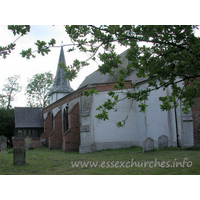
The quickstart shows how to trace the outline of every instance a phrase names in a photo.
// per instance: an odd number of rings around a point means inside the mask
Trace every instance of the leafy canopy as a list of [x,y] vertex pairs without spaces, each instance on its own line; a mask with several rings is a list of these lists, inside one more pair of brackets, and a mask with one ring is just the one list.
[[52,74],[49,72],[45,72],[45,73],[38,74],[40,73],[34,75],[32,79],[30,79],[28,84],[26,88],[26,93],[28,101],[28,106],[35,107],[46,107],[49,103],[49,98],[48,93],[53,83],[53,74]]
[[[116,77],[116,89],[124,89],[124,76],[129,75],[134,69],[139,78],[145,78],[149,86],[145,89],[140,89],[135,93],[131,93],[127,89],[126,98],[138,101],[140,102],[139,106],[141,112],[145,112],[147,107],[146,102],[150,93],[161,88],[165,91],[168,87],[172,90],[171,94],[167,96],[163,96],[159,98],[161,104],[160,106],[161,110],[165,110],[172,109],[182,102],[183,111],[186,112],[194,103],[195,98],[200,97],[200,82],[199,78],[200,74],[200,39],[194,35],[194,30],[198,28],[197,26],[187,25],[140,25],[136,26],[130,25],[102,25],[98,26],[90,25],[73,25],[64,27],[70,37],[73,43],[62,45],[69,47],[68,52],[77,50],[89,53],[90,57],[84,61],[76,59],[72,65],[68,66],[61,66],[66,68],[66,77],[70,80],[76,77],[81,68],[89,64],[89,59],[96,60],[97,55],[103,63],[99,67],[99,71],[103,74],[109,73],[112,76],[121,63],[120,57],[115,51],[115,44],[117,43],[128,48],[126,57],[129,63],[124,71],[120,70],[119,77]],[[120,100],[116,98],[116,94],[112,94],[111,99],[101,106],[101,112],[97,117],[101,119],[108,119],[108,110]],[[38,41],[35,43],[38,49],[37,52],[43,55],[48,54],[50,48],[54,46],[56,42],[53,38],[49,43],[42,41]],[[25,34],[30,30],[28,26],[14,26],[9,28],[15,34]],[[35,57],[31,48],[26,51],[22,51],[22,56],[28,58]],[[4,55],[14,48],[12,45],[6,49],[0,49],[0,53]],[[148,44],[141,46],[141,42]],[[123,122],[117,124],[125,124]],[[138,86],[133,84],[133,87]]]
[[[194,35],[194,29],[198,28],[197,26],[177,25],[178,26],[154,25],[143,25],[139,26],[123,25],[107,25],[95,26],[90,25],[86,26],[66,26],[66,30],[73,41],[80,44],[78,48],[82,51],[91,53],[91,58],[95,59],[96,55],[98,56],[103,63],[99,68],[99,70],[102,74],[109,73],[111,77],[117,67],[121,64],[120,57],[115,52],[115,44],[116,42],[128,48],[126,58],[128,59],[129,63],[124,71],[120,71],[119,76],[116,80],[117,84],[117,89],[124,89],[124,78],[126,75],[130,75],[131,71],[136,70],[136,73],[139,78],[146,78],[149,86],[145,89],[139,89],[138,92],[131,94],[128,90],[126,98],[141,102],[139,105],[141,112],[145,112],[147,107],[146,102],[151,91],[157,90],[161,88],[165,90],[170,87],[172,91],[170,95],[161,97],[158,99],[162,102],[160,106],[161,110],[167,110],[176,107],[181,100],[183,107],[183,111],[186,112],[194,103],[195,98],[200,97],[200,43],[200,39]],[[103,112],[96,117],[107,120],[108,116],[106,112],[110,109],[110,105],[115,105],[119,100],[114,99],[113,102],[105,102],[101,107]],[[104,48],[104,53],[97,54],[97,52],[100,48]],[[140,42],[146,42],[147,45],[140,46]],[[111,97],[115,97],[113,93]]]
[[14,136],[14,109],[12,109],[0,108],[0,135],[4,135],[6,137],[10,139],[10,142],[11,140],[12,142],[11,137]]
[[18,81],[20,77],[19,75],[15,75],[11,77],[9,77],[7,78],[7,82],[8,83],[4,84],[4,88],[1,90],[5,93],[4,94],[0,94],[0,107],[7,107],[7,109],[9,109],[13,106],[11,106],[11,102],[14,101],[16,94],[20,92],[22,88],[19,84]]

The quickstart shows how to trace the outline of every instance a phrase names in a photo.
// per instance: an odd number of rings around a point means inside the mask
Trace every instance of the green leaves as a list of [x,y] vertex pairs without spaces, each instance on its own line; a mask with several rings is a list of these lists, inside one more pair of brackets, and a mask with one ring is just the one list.
[[48,46],[46,46],[46,42],[44,41],[36,40],[38,41],[34,44],[37,45],[38,49],[37,51],[39,54],[40,52],[42,56],[44,56],[46,52],[47,55],[50,50]]
[[[91,25],[73,25],[64,27],[70,37],[73,44],[63,46],[73,46],[67,50],[72,51],[78,50],[89,55],[87,60],[82,61],[77,58],[70,66],[59,65],[65,69],[66,76],[69,80],[73,80],[84,66],[87,66],[89,60],[95,61],[98,56],[102,63],[98,70],[103,74],[109,74],[112,78],[116,78],[116,84],[114,89],[120,90],[125,89],[125,78],[129,77],[134,69],[137,76],[133,79],[133,85],[135,92],[126,91],[126,98],[140,102],[139,106],[142,113],[147,109],[146,103],[151,92],[158,90],[162,90],[170,91],[168,96],[162,96],[158,99],[161,101],[161,110],[166,110],[171,109],[181,101],[184,111],[188,110],[194,103],[195,99],[200,97],[200,83],[198,78],[200,77],[200,39],[194,35],[194,30],[198,26],[184,25],[139,25],[135,26],[129,25],[101,25],[97,26]],[[98,110],[103,112],[96,117],[106,120],[108,118],[108,110],[114,107],[119,100],[115,93],[109,92],[109,95],[112,99],[106,101]],[[50,52],[50,48],[54,46],[56,42],[53,38],[49,43],[37,40],[36,44],[38,54],[45,55]],[[126,56],[128,60],[127,66],[122,65],[120,56],[116,53],[116,49],[115,43],[127,47]],[[30,27],[23,25],[21,26],[10,26],[8,27],[14,34],[24,35],[30,31]],[[12,43],[9,47],[0,47],[0,55],[6,57],[15,47]],[[26,58],[35,57],[31,47],[27,51],[22,51],[21,55]],[[147,83],[147,89],[139,89],[137,83],[138,78]],[[119,126],[124,125],[123,121],[117,125]],[[118,70],[119,65],[124,70]],[[93,94],[93,92],[89,92],[85,95]]]
[[7,82],[8,83],[4,84],[4,88],[1,90],[6,93],[2,95],[0,95],[1,96],[1,100],[0,100],[2,105],[0,106],[5,107],[6,105],[8,110],[9,109],[11,108],[11,101],[13,101],[16,94],[21,91],[22,87],[19,85],[18,81],[20,77],[19,75],[15,75],[11,77],[9,77],[7,78]]
[[35,58],[35,55],[32,54],[32,49],[30,48],[27,50],[21,50],[23,51],[19,54],[23,55],[21,56],[26,58],[29,59],[31,58],[29,57]]
[[140,111],[138,112],[142,112],[145,113],[146,109],[146,108],[149,106],[144,103],[142,103],[138,105],[140,107]]
[[111,99],[107,99],[104,103],[104,104],[101,105],[97,108],[95,109],[102,112],[94,116],[97,118],[106,121],[104,120],[109,120],[107,109],[108,111],[115,108],[113,107],[116,105],[116,101],[112,101]]
[[0,107],[1,107],[5,108],[7,103],[7,100],[6,95],[2,94],[0,94]]
[[120,56],[116,54],[116,53],[112,51],[111,53],[102,53],[104,54],[99,53],[99,56],[100,60],[105,64],[100,65],[98,70],[102,73],[100,74],[105,74],[107,73],[111,75],[113,74],[115,69],[119,67],[119,64],[121,64]]
[[17,34],[22,36],[28,33],[29,31],[30,33],[30,25],[8,25],[8,29],[11,30],[12,30],[13,34],[16,35]]
[[48,42],[49,46],[54,46],[56,44],[56,40],[55,39],[51,39],[49,43]]
[[88,97],[93,95],[94,94],[98,94],[98,91],[93,89],[88,89],[90,90],[85,90],[83,91],[83,95]]
[[107,120],[109,120],[108,113],[107,111],[103,110],[102,112],[94,116],[97,118],[104,121]]
[[34,44],[37,46],[37,50],[36,51],[32,51],[32,49],[30,48],[27,50],[21,50],[23,51],[19,54],[23,55],[21,56],[24,57],[28,59],[32,58],[30,57],[34,58],[36,57],[33,53],[37,51],[37,53],[42,55],[43,57],[46,53],[47,54],[51,51],[50,48],[50,47],[54,47],[55,43],[56,45],[56,41],[55,39],[51,39],[49,43],[48,41],[48,46],[47,43],[44,41],[36,40],[38,41]]
[[[12,43],[8,45],[3,47],[4,46],[0,46],[0,56],[3,56],[4,59],[10,54],[13,49],[14,51],[15,46],[16,46],[15,42],[22,36],[28,33],[29,31],[30,33],[30,26],[28,25],[8,25],[8,29],[12,31],[15,37],[16,33],[17,34],[21,36],[19,37]],[[23,57],[25,57],[24,53],[23,52]],[[30,51],[26,52],[28,54],[31,52],[28,52]]]
[[77,75],[80,70],[81,69],[85,66],[89,65],[90,64],[84,61],[80,61],[77,59],[75,60],[74,60],[73,64],[68,66],[65,66],[65,63],[59,63],[59,67],[64,69],[65,71],[65,76],[68,80],[72,81],[73,79],[77,77]]
[[166,110],[170,110],[170,109],[174,108],[174,106],[176,102],[174,97],[170,96],[167,96],[163,97],[159,97],[159,101],[162,101],[162,105],[161,103],[160,107],[162,111]]
[[6,56],[10,54],[12,49],[13,50],[16,48],[13,48],[17,45],[12,43],[10,44],[9,45],[4,47],[2,46],[0,46],[0,56],[4,56],[3,57],[5,60]]
[[14,109],[12,109],[0,108],[0,131],[1,129],[0,135],[4,135],[5,136],[11,140],[11,138],[14,134]]
[[39,74],[35,74],[31,80],[29,80],[29,82],[26,88],[26,93],[28,101],[28,106],[35,107],[46,107],[49,103],[49,98],[48,93],[53,83],[53,74],[49,73],[51,72],[46,72],[44,73]]

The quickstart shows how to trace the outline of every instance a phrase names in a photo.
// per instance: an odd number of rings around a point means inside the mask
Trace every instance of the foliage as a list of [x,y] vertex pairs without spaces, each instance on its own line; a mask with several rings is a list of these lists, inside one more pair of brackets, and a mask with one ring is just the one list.
[[0,107],[4,107],[5,108],[7,103],[6,100],[6,95],[0,94]]
[[[8,25],[8,29],[12,31],[14,36],[19,35],[19,37],[13,42],[6,46],[0,46],[0,56],[3,56],[4,59],[10,54],[12,50],[14,50],[16,45],[16,41],[23,36],[29,33],[31,29],[31,26],[29,25]],[[49,48],[54,46],[56,42],[55,39],[51,39],[48,43],[48,44],[44,41],[36,40],[38,41],[34,44],[37,46],[37,50],[36,51],[32,51],[32,48],[30,48],[27,50],[22,50],[21,54],[23,58],[24,57],[28,59],[30,59],[30,57],[34,58],[36,57],[33,53],[37,51],[37,53],[39,53],[44,56],[45,54],[49,54],[47,53],[51,51],[50,50]]]
[[[93,26],[95,25],[73,25],[64,27],[70,37],[73,43],[62,46],[69,46],[68,52],[78,49],[80,52],[89,53],[89,58],[85,61],[75,60],[73,64],[69,66],[63,66],[66,70],[66,77],[70,80],[76,77],[81,68],[89,64],[89,59],[96,60],[97,55],[103,63],[99,67],[99,71],[103,74],[108,73],[111,77],[121,63],[120,57],[115,51],[115,42],[127,48],[127,53],[126,57],[129,62],[125,70],[119,70],[119,77],[116,77],[115,89],[125,89],[124,84],[124,77],[130,74],[134,69],[139,78],[146,78],[149,86],[145,89],[138,89],[136,93],[132,94],[127,90],[127,99],[135,100],[140,102],[139,106],[141,112],[145,112],[147,108],[147,102],[150,92],[161,88],[164,90],[169,89],[172,91],[170,95],[159,97],[161,103],[160,107],[163,111],[179,106],[181,101],[184,112],[188,112],[189,109],[194,103],[195,98],[200,97],[200,38],[194,35],[194,30],[198,28],[197,26],[189,25],[108,25]],[[37,41],[37,52],[43,55],[47,54],[55,44],[55,40],[51,40],[49,43],[42,41]],[[26,34],[30,29],[24,26],[7,27],[15,34]],[[34,57],[32,50],[28,49],[27,51],[22,51],[22,56],[27,58]],[[108,108],[101,109],[104,119],[108,119]],[[0,50],[1,54],[15,47],[11,45],[7,50]],[[120,100],[114,100],[113,106]],[[146,42],[142,47],[141,42]],[[101,118],[100,115],[96,116]]]
[[83,95],[89,97],[91,95],[99,93],[97,92],[99,91],[92,89],[88,89],[90,90],[85,90],[83,91]]
[[7,94],[3,95],[5,94],[0,94],[0,99],[1,107],[3,107],[7,106],[7,109],[11,108],[11,101],[13,101],[15,96],[18,92],[20,92],[22,87],[20,86],[19,85],[18,80],[20,77],[19,75],[15,75],[11,77],[8,77],[7,82],[7,84],[4,84],[4,88],[1,90],[3,91]]
[[13,101],[16,94],[21,91],[21,86],[19,86],[18,79],[21,77],[17,75],[10,77],[8,77],[7,82],[7,84],[4,84],[4,88],[2,90],[7,94],[0,94],[0,135],[3,135],[6,136],[9,140],[12,147],[12,136],[14,136],[14,110],[11,105],[11,101]]
[[8,29],[12,31],[15,37],[16,33],[18,35],[20,35],[14,42],[9,44],[10,45],[4,46],[0,46],[0,56],[4,56],[3,57],[5,60],[6,56],[10,54],[12,50],[14,50],[16,45],[17,44],[15,44],[18,39],[22,36],[28,33],[29,31],[30,33],[30,26],[28,25],[8,25]]
[[26,93],[28,101],[28,106],[35,107],[45,107],[49,104],[48,100],[49,101],[48,93],[53,83],[53,74],[52,74],[49,72],[44,72],[46,73],[36,74],[35,74],[31,80],[30,79],[26,89]]
[[[99,71],[103,74],[107,73],[111,76],[121,63],[120,58],[115,52],[115,41],[128,48],[126,57],[129,62],[125,71],[121,70],[116,80],[117,86],[114,86],[118,89],[125,89],[124,84],[124,78],[126,75],[130,75],[131,71],[136,70],[138,78],[148,78],[148,87],[145,89],[140,89],[135,93],[130,95],[129,91],[127,91],[127,98],[135,100],[140,102],[139,106],[141,112],[145,112],[147,107],[146,102],[150,93],[161,88],[164,90],[171,87],[172,93],[168,96],[160,97],[161,104],[160,106],[161,110],[167,110],[177,106],[180,100],[182,103],[184,112],[187,112],[188,110],[194,103],[195,98],[200,97],[200,64],[200,39],[194,35],[194,30],[198,26],[188,26],[184,25],[176,26],[159,26],[149,26],[144,25],[140,26],[122,25],[107,25],[95,26],[91,25],[85,26],[74,26],[66,26],[66,30],[73,41],[80,44],[78,48],[86,52],[90,52],[93,59],[96,56],[97,52],[102,47],[105,53],[99,53],[98,55],[103,64],[99,67]],[[111,107],[107,108],[103,105],[104,108],[98,118],[108,118],[105,114]],[[139,42],[146,42],[150,48],[145,45],[141,46]],[[114,106],[117,101],[115,100]]]
[[11,137],[14,136],[14,109],[12,109],[0,108],[0,135],[4,135],[5,137],[9,138],[10,141],[12,141]]

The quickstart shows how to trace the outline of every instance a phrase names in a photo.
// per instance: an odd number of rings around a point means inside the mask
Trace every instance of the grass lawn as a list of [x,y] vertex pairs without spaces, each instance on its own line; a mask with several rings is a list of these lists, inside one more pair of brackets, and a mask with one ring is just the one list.
[[[84,154],[80,154],[77,152],[70,152],[64,153],[60,150],[49,150],[46,148],[40,148],[26,151],[26,165],[13,165],[13,150],[11,149],[0,153],[0,174],[3,175],[79,175],[150,175],[156,174],[161,175],[200,175],[200,149],[194,149],[168,148],[160,150],[155,148],[155,151],[143,153],[142,148],[138,147],[130,147],[132,148],[121,149],[105,150]],[[79,167],[73,167],[72,163],[76,162]],[[80,166],[85,162],[86,166]],[[96,167],[89,165],[91,164],[96,165]]]

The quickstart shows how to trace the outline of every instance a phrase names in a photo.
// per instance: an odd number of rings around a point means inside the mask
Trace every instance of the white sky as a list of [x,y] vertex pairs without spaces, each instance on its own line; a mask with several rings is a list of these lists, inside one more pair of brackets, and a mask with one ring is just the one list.
[[[22,91],[16,95],[15,100],[10,104],[14,107],[19,106],[26,106],[27,102],[26,100],[25,89],[28,83],[28,79],[32,78],[34,74],[38,73],[42,73],[50,71],[55,77],[58,62],[60,51],[60,47],[51,48],[51,51],[48,55],[42,56],[36,53],[35,52],[36,58],[32,58],[28,60],[26,58],[22,58],[19,53],[23,50],[27,50],[28,48],[32,48],[32,50],[36,50],[36,46],[33,44],[38,40],[43,40],[49,42],[53,37],[56,41],[56,45],[61,45],[62,40],[64,44],[71,44],[70,38],[65,31],[64,26],[60,25],[53,26],[49,25],[33,25],[30,32],[26,35],[20,38],[16,43],[16,47],[6,59],[0,58],[1,73],[0,74],[0,93],[3,93],[2,90],[7,78],[16,75],[20,75],[19,85],[22,86]],[[79,72],[78,77],[71,82],[71,86],[74,90],[77,89],[80,84],[84,79],[88,75],[97,69],[100,62],[97,63],[91,60],[91,64],[83,69]],[[15,41],[16,38],[19,37],[18,35],[14,36],[12,31],[8,30],[6,25],[0,25],[0,45],[5,46]],[[67,52],[68,47],[64,47],[65,59],[67,65],[72,63],[76,59],[84,60],[88,58],[88,55],[85,53],[81,53],[77,51],[73,52]],[[120,53],[126,49],[124,48],[118,48],[118,53]]]

